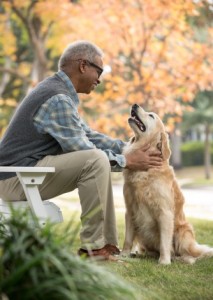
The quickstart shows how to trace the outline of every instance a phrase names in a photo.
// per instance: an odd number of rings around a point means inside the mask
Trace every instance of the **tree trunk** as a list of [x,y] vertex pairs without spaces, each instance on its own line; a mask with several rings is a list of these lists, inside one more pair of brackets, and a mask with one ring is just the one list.
[[34,47],[34,59],[32,64],[31,75],[31,80],[32,84],[28,86],[27,94],[28,93],[29,93],[34,86],[35,86],[45,78],[47,74],[47,61],[44,44],[44,42],[41,38],[41,40],[35,40],[34,43],[36,43],[36,48],[34,44],[32,44],[32,47]]
[[206,179],[210,179],[211,177],[211,159],[210,146],[210,142],[209,138],[210,134],[210,126],[207,122],[207,124],[205,124],[205,140],[204,157],[204,165],[205,177]]
[[34,17],[29,23],[29,31],[28,29],[30,43],[34,53],[34,61],[33,61],[31,77],[33,81],[34,85],[41,81],[46,77],[47,69],[48,69],[47,65],[47,61],[45,43],[45,36],[41,31],[41,25],[42,23],[39,17]]
[[176,124],[175,130],[173,132],[170,137],[172,153],[171,158],[171,163],[175,169],[180,169],[182,166],[181,148],[181,137],[180,124]]
[[34,85],[41,81],[46,77],[47,73],[47,61],[40,61],[38,56],[36,52],[35,55],[35,57],[32,65],[31,78],[32,81]]
[[[0,82],[0,98],[2,98],[2,96],[7,85],[10,79],[10,75],[9,72],[3,72],[2,75]],[[9,69],[11,65],[11,61],[9,57],[5,57],[5,62],[4,66],[7,70],[7,68]]]
[[46,32],[42,32],[42,22],[39,16],[35,14],[33,10],[35,6],[38,1],[30,0],[28,8],[28,13],[27,15],[11,0],[10,1],[13,11],[22,22],[27,31],[29,39],[30,46],[32,49],[34,58],[32,66],[31,79],[34,85],[43,80],[46,76],[48,68],[47,62],[45,42],[49,32],[50,26],[51,28],[51,23],[50,23]]

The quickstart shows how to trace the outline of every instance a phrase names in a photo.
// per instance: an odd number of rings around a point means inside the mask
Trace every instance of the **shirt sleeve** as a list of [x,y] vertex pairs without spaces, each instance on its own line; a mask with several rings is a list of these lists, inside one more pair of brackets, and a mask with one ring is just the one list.
[[68,96],[59,94],[52,97],[42,105],[34,117],[34,123],[38,131],[43,134],[50,134],[60,145],[62,149],[65,153],[74,151],[92,149],[96,148],[94,144],[90,142],[83,129],[81,125],[81,121],[76,107]]
[[111,165],[112,171],[116,172],[117,171],[121,171],[126,165],[126,161],[124,156],[122,153],[122,151],[126,143],[119,139],[115,139],[108,137],[110,136],[105,135],[93,130],[89,127],[86,124],[82,119],[81,121],[82,127],[86,133],[87,136],[92,143],[99,149],[103,150],[107,155],[110,161]]
[[112,171],[121,171],[126,165],[125,157],[122,154],[122,150],[125,144],[125,143],[117,139],[112,139],[105,135],[97,132],[90,129],[80,117],[78,113],[77,107],[68,96],[59,94],[47,100],[40,108],[34,117],[34,124],[40,134],[50,134],[55,139],[56,139],[65,153],[75,151],[99,148],[107,154],[111,165]]

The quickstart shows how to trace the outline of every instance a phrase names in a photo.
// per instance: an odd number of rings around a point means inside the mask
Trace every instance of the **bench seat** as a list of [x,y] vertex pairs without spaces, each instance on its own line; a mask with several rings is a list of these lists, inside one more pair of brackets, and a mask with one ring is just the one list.
[[42,201],[39,191],[38,186],[43,182],[45,177],[47,173],[54,173],[56,168],[50,167],[30,167],[8,166],[0,166],[0,172],[15,172],[21,183],[26,197],[26,201],[16,201],[16,199],[10,199],[10,201],[5,201],[2,199],[0,199],[0,211],[5,217],[9,217],[11,213],[11,206],[18,209],[27,209],[27,208],[31,210],[32,214],[38,218],[40,224],[45,225],[48,219],[52,222],[63,222],[63,217],[62,213],[60,209],[57,205],[50,201],[46,200],[47,201]]

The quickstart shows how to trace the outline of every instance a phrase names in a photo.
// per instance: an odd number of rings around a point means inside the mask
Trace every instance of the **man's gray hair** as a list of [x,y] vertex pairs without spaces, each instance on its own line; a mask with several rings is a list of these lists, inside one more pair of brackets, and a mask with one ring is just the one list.
[[64,51],[59,60],[58,67],[59,70],[63,69],[66,65],[72,61],[80,59],[85,59],[91,61],[92,63],[97,55],[101,57],[103,57],[103,53],[101,49],[99,47],[92,43],[88,41],[84,40],[79,40],[68,45],[67,47]]

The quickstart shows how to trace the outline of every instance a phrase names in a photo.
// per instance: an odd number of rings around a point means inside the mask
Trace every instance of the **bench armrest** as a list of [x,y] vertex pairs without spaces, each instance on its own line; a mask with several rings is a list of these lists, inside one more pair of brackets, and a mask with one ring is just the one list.
[[55,168],[53,167],[31,167],[15,166],[0,166],[0,172],[16,172],[31,173],[53,173],[55,172]]

